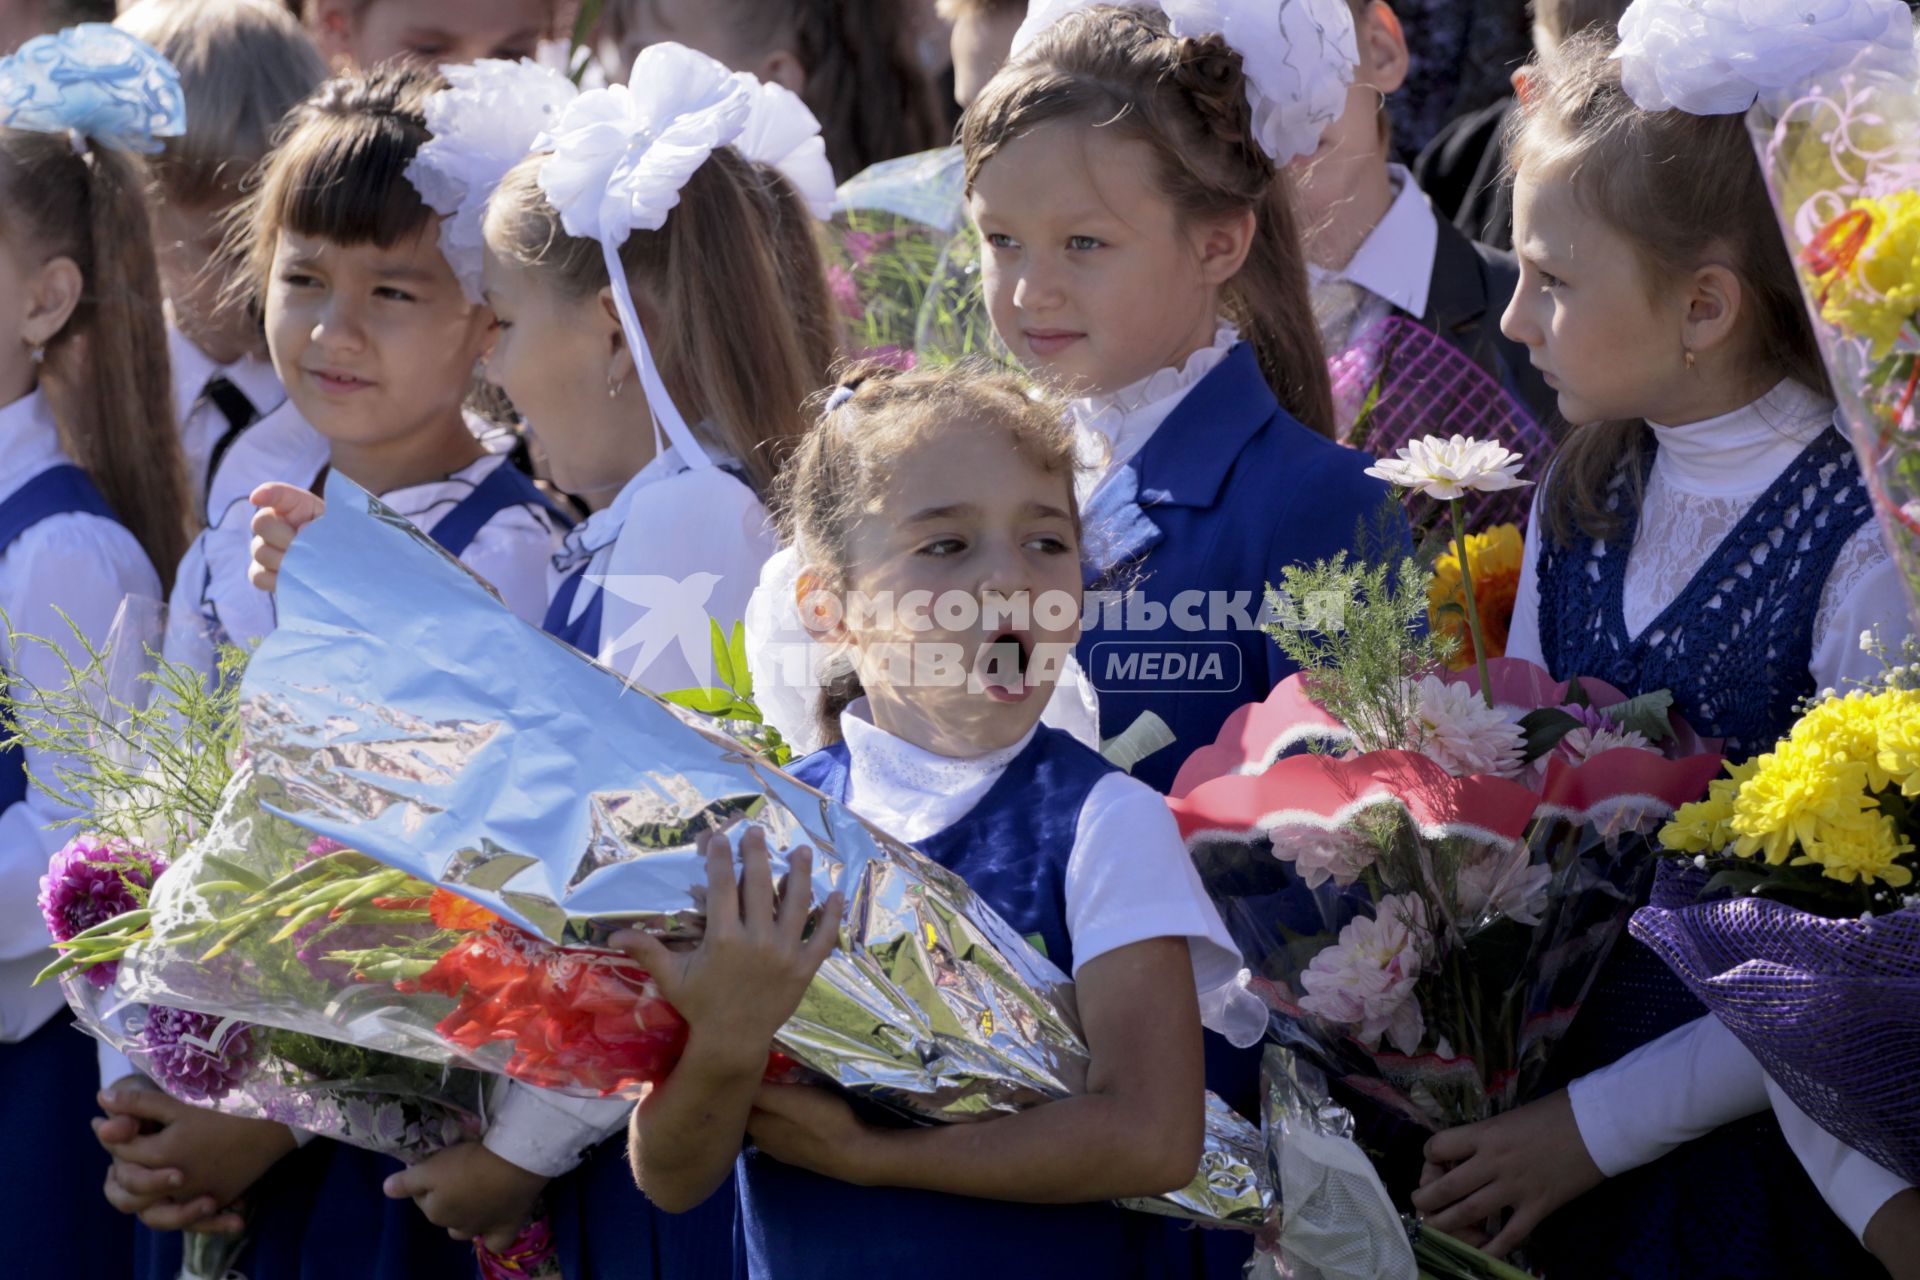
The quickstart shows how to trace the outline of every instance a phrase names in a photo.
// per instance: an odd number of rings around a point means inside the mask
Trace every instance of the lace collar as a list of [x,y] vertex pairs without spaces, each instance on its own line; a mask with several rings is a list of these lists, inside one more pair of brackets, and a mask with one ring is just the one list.
[[886,732],[873,723],[869,703],[863,697],[842,712],[841,726],[850,762],[850,798],[863,816],[884,815],[893,821],[879,824],[903,840],[917,840],[946,828],[972,808],[1039,731],[1037,725],[1011,746],[969,757],[950,757],[933,753]]
[[1834,402],[1790,379],[1781,381],[1759,399],[1728,414],[1677,427],[1649,422],[1659,447],[1654,468],[1662,480],[1677,489],[1700,496],[1723,497],[1752,495],[1765,490],[1820,432],[1833,424]]
[[554,558],[556,569],[563,573],[591,559],[595,554],[616,542],[625,526],[636,495],[649,486],[688,470],[675,449],[670,446],[637,471],[607,506],[591,514],[568,532],[561,550]]
[[1071,407],[1074,419],[1084,432],[1104,438],[1107,454],[1105,465],[1118,465],[1130,459],[1192,389],[1219,366],[1241,339],[1236,327],[1223,319],[1217,326],[1213,343],[1196,351],[1179,367],[1165,367],[1144,379],[1112,393],[1074,400]]

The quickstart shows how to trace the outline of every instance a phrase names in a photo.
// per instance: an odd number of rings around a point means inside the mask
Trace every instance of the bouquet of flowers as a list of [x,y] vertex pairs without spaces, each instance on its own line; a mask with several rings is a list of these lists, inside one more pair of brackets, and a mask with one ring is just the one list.
[[1783,105],[1763,98],[1747,119],[1789,248],[1798,263],[1800,280],[1841,409],[1873,496],[1890,548],[1900,563],[1915,607],[1920,607],[1920,427],[1915,391],[1920,390],[1920,96],[1910,42],[1894,36],[1864,49],[1848,67],[1821,73]]
[[828,281],[847,331],[847,347],[859,357],[892,360],[907,368],[919,360],[949,361],[993,351],[994,339],[981,296],[979,241],[965,210],[963,158],[957,146],[880,163],[846,181],[837,194],[827,247]]
[[1771,1076],[1821,1127],[1910,1181],[1920,1181],[1920,1085],[1905,1063],[1920,1031],[1920,854],[1920,673],[1912,651],[1875,686],[1815,701],[1773,750],[1729,768],[1703,801],[1682,808],[1659,836],[1682,861],[1663,866],[1652,905],[1635,914],[1631,928],[1756,1056]]
[[[79,644],[61,689],[14,688],[0,696],[12,741],[47,752],[59,764],[36,784],[79,811],[86,829],[55,855],[40,885],[39,906],[59,956],[35,981],[59,979],[79,1022],[172,1097],[232,1114],[282,1123],[411,1162],[481,1135],[491,1081],[480,1073],[353,1044],[343,1038],[266,1025],[228,1012],[194,1010],[133,992],[120,978],[118,961],[135,942],[152,937],[155,910],[188,879],[182,867],[200,865],[195,843],[215,828],[226,791],[241,762],[239,690],[248,655],[228,646],[213,679],[156,657],[148,646],[159,620],[128,603],[103,650]],[[283,963],[254,978],[300,999],[323,999],[338,968],[325,954],[352,940],[370,945],[389,936],[381,907],[369,900],[366,912],[306,916],[288,931]],[[540,1220],[503,1255],[475,1245],[483,1271],[496,1275],[508,1256],[527,1274],[551,1274],[552,1250],[528,1248],[548,1235]],[[187,1276],[224,1276],[244,1239],[194,1233],[188,1236]],[[210,985],[252,960],[237,935],[210,940],[201,957]],[[306,837],[293,857],[300,865],[330,869],[339,860],[335,848]],[[235,891],[266,886],[235,866],[219,871]],[[16,634],[15,645],[49,643]]]
[[[1653,870],[1652,830],[1678,806],[1701,795],[1721,763],[1657,694],[1631,699],[1599,681],[1559,680],[1519,659],[1478,660],[1467,673],[1444,668],[1447,640],[1420,628],[1428,585],[1414,561],[1358,567],[1342,560],[1289,570],[1283,587],[1295,600],[1332,592],[1349,601],[1343,627],[1326,633],[1275,632],[1299,670],[1263,702],[1234,713],[1215,742],[1191,755],[1177,777],[1170,800],[1199,865],[1273,1012],[1272,1035],[1320,1064],[1331,1078],[1409,1122],[1433,1130],[1484,1118],[1519,1101],[1531,1090]],[[1429,441],[1414,449],[1432,475],[1414,482],[1409,461],[1381,466],[1392,479],[1421,483],[1443,504],[1477,484],[1509,483],[1519,461],[1495,446]]]
[[[686,1029],[643,970],[601,944],[611,929],[635,926],[680,939],[699,936],[706,884],[696,836],[746,817],[766,829],[779,873],[791,849],[811,845],[823,878],[851,903],[839,944],[779,1037],[771,1071],[803,1070],[920,1121],[966,1122],[1083,1090],[1087,1061],[1070,982],[953,875],[776,770],[768,760],[513,618],[462,567],[343,478],[333,478],[325,517],[303,532],[281,575],[278,628],[250,662],[240,700],[247,758],[211,827],[156,884],[140,928],[88,954],[120,963],[118,986],[137,997],[437,1063],[471,1067],[585,1095],[638,1096],[677,1061]],[[1258,1134],[1216,1102],[1209,1114],[1209,1152],[1191,1187],[1151,1204],[1205,1221],[1254,1227],[1270,1212],[1271,1194],[1258,1176]]]

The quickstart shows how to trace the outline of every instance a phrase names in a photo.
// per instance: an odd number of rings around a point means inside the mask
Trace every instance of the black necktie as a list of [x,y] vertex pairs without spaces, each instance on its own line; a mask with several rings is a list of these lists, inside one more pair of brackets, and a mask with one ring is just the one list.
[[235,384],[223,375],[216,375],[206,383],[199,399],[202,404],[211,403],[220,413],[228,424],[211,449],[204,479],[206,488],[210,490],[213,479],[226,452],[242,433],[260,417],[259,410]]

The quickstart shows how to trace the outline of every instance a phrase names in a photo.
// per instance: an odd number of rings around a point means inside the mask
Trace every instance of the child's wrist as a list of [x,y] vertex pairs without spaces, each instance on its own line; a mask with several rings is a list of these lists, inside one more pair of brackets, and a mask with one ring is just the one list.
[[718,1084],[757,1085],[765,1074],[771,1042],[731,1032],[694,1026],[690,1029],[686,1048],[675,1071],[690,1067],[702,1078]]

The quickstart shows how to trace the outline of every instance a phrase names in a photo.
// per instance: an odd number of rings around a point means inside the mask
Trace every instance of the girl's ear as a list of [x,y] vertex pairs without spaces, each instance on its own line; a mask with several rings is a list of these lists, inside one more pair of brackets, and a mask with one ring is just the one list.
[[57,256],[49,260],[27,279],[24,294],[25,310],[22,318],[21,337],[35,347],[50,343],[65,327],[76,309],[84,291],[84,279],[76,262],[69,257]]
[[797,95],[803,93],[807,79],[807,70],[796,55],[788,49],[777,49],[768,53],[754,70],[754,74],[762,81],[779,84]]
[[1736,334],[1744,301],[1744,291],[1738,275],[1722,264],[1710,264],[1694,270],[1688,287],[1682,337],[1684,349],[1690,352],[1701,353],[1724,347]]
[[1357,22],[1356,34],[1361,62],[1360,79],[1384,96],[1391,94],[1403,86],[1409,70],[1410,58],[1405,33],[1398,17],[1384,0],[1374,0]]
[[[600,304],[599,315],[605,321],[603,337],[608,362],[607,379],[608,386],[620,386],[637,374],[636,362],[625,336],[611,287],[600,288],[598,295]],[[635,297],[635,307],[643,325],[650,323],[647,309],[640,298]]]
[[352,0],[310,0],[307,12],[307,26],[317,47],[330,66],[337,70],[345,69],[353,64],[354,5]]
[[1235,217],[1208,222],[1199,227],[1194,247],[1203,283],[1210,286],[1223,286],[1237,274],[1245,263],[1257,233],[1257,213],[1251,209]]
[[795,602],[802,625],[816,643],[829,644],[845,643],[851,638],[844,624],[843,610],[838,599],[832,592],[823,574],[814,565],[803,566],[795,582]]

